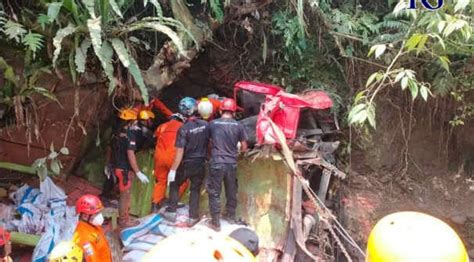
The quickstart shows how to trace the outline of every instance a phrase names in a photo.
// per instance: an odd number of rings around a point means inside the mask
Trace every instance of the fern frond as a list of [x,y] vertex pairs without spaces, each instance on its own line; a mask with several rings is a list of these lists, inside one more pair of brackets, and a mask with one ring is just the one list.
[[121,18],[123,18],[123,16],[119,7],[116,1],[114,0],[109,0],[110,6],[111,6],[113,11]]
[[80,46],[81,47],[77,47],[75,53],[75,57],[74,61],[76,66],[76,71],[79,73],[84,73],[85,71],[85,67],[87,59],[87,52],[92,43],[91,42],[89,39],[84,39]]
[[30,32],[24,36],[22,42],[28,49],[32,51],[33,57],[34,60],[37,51],[43,47],[43,36],[39,34]]
[[161,6],[158,2],[157,0],[150,0],[150,3],[155,7],[157,14],[158,17],[163,17],[163,12]]
[[53,39],[53,45],[55,48],[53,55],[53,66],[55,66],[56,61],[60,53],[61,49],[61,44],[63,39],[69,35],[75,32],[76,28],[72,24],[68,24],[68,26],[57,31],[56,35]]
[[116,86],[116,82],[114,76],[114,70],[112,62],[113,50],[108,41],[104,42],[102,46],[98,52],[98,57],[101,62],[104,72],[107,77],[109,81],[109,86],[108,93],[110,94],[114,91]]
[[93,0],[82,0],[82,2],[86,7],[91,17],[91,18],[95,19],[96,18],[95,11],[95,1]]
[[128,50],[124,44],[120,39],[115,38],[111,40],[112,45],[120,60],[123,65],[127,68],[134,79],[140,90],[145,103],[148,104],[149,97],[148,96],[148,90],[147,90],[140,70],[136,61],[130,54]]
[[14,40],[18,43],[20,43],[23,37],[27,32],[21,24],[8,20],[4,25],[4,33],[9,39],[13,39]]
[[220,23],[223,21],[224,15],[223,10],[221,6],[220,0],[209,0],[210,7],[213,15],[216,20]]
[[180,54],[185,55],[185,51],[181,40],[177,33],[174,31],[169,27],[162,24],[158,22],[144,22],[140,21],[138,22],[133,24],[129,27],[128,31],[133,31],[146,28],[152,29],[159,32],[166,34],[172,41],[176,46]]

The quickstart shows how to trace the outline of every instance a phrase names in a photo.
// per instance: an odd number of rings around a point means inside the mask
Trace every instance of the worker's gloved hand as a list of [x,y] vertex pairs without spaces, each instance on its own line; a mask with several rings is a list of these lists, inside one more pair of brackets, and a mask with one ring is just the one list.
[[168,174],[168,182],[167,180],[168,185],[168,187],[170,183],[175,181],[176,171],[174,170],[170,170]]
[[149,183],[149,180],[145,174],[140,171],[137,173],[136,174],[137,178],[143,183],[145,184]]

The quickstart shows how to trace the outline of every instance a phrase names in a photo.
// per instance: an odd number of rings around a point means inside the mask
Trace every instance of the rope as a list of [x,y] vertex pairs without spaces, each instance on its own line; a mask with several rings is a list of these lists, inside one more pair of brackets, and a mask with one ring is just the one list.
[[353,261],[349,255],[343,244],[337,235],[334,231],[331,224],[327,221],[325,220],[323,220],[327,225],[327,227],[331,234],[334,238],[336,242],[339,246],[340,247],[342,252],[345,256],[348,261],[348,262],[352,262]]

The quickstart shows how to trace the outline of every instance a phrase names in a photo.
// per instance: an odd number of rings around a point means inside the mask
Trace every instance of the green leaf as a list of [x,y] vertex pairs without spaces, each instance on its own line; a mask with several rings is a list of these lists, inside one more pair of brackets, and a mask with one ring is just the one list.
[[102,30],[100,17],[95,19],[88,19],[87,24],[88,24],[89,32],[92,42],[92,46],[95,53],[97,57],[101,63],[104,73],[107,77],[109,81],[109,86],[108,91],[110,95],[114,91],[116,82],[114,76],[114,70],[112,62],[113,50],[108,41],[102,42],[102,38],[101,33]]
[[422,38],[422,34],[415,33],[408,39],[405,45],[405,46],[409,52],[410,51],[413,50],[418,45]]
[[374,72],[376,73],[371,74],[368,79],[366,85],[366,87],[369,87],[373,82],[375,83],[379,82],[377,81],[374,82],[375,79],[376,81],[377,76],[381,73],[377,72]]
[[47,12],[48,20],[50,23],[54,21],[57,17],[61,8],[63,3],[62,4],[62,0],[61,2],[56,2],[50,3],[48,4],[48,8]]
[[417,46],[417,56],[420,53],[423,48],[425,48],[425,45],[427,41],[429,36],[425,34],[424,33],[421,37],[421,38]]
[[445,28],[447,23],[445,23],[447,22],[442,20],[440,21],[439,21],[437,26],[439,34],[440,33],[442,33],[444,29]]
[[402,0],[400,1],[399,1],[397,5],[395,7],[393,11],[393,14],[396,16],[401,15],[403,12],[404,11],[408,8],[407,2]]
[[172,41],[176,46],[180,54],[185,55],[185,51],[181,39],[176,32],[174,32],[170,27],[160,24],[162,23],[156,22],[138,22],[134,24],[133,24],[129,27],[129,31],[140,30],[138,29],[148,28],[166,34]]
[[53,45],[55,48],[53,55],[53,66],[55,66],[56,61],[60,53],[61,49],[61,44],[63,39],[69,35],[70,35],[76,31],[76,26],[75,28],[72,24],[68,24],[68,26],[57,31],[56,35],[53,39]]
[[120,39],[115,38],[111,40],[112,45],[118,56],[123,65],[128,68],[130,73],[133,77],[141,92],[145,104],[149,103],[148,91],[146,87],[140,70],[135,60],[129,53],[124,44]]
[[394,81],[397,82],[398,82],[405,76],[405,72],[404,71],[400,71],[396,76]]
[[4,29],[3,31],[8,38],[11,39],[15,40],[18,43],[20,43],[23,37],[27,32],[21,24],[8,20],[3,27]]
[[64,155],[69,155],[69,151],[67,147],[63,147],[60,149],[60,153]]
[[362,91],[358,92],[354,99],[354,104],[358,104],[364,97],[365,99],[365,91]]
[[421,97],[422,97],[424,101],[427,101],[428,95],[428,90],[426,86],[425,85],[421,85],[419,89]]
[[86,7],[92,19],[94,19],[96,18],[95,11],[95,0],[82,0],[82,2]]
[[52,171],[55,175],[59,175],[60,173],[60,167],[57,159],[52,159],[51,162],[50,167]]
[[469,3],[470,0],[455,0],[456,4],[454,9],[455,11],[456,12],[457,12],[466,8]]
[[358,104],[351,109],[348,116],[349,122],[352,123],[356,122],[355,120],[354,122],[354,117],[358,114],[359,114],[360,111],[365,110],[366,106],[365,102],[360,104]]
[[376,121],[375,116],[376,118],[375,112],[375,108],[373,104],[369,104],[367,110],[367,119],[370,125],[375,129],[376,129]]
[[77,47],[75,53],[75,57],[74,61],[76,66],[76,71],[79,73],[84,73],[85,71],[85,67],[87,60],[87,52],[89,48],[91,45],[91,41],[88,39],[84,39],[80,46],[81,47]]
[[413,100],[415,100],[418,95],[418,93],[419,89],[417,84],[415,80],[411,79],[408,82],[409,89],[411,93]]
[[33,60],[35,58],[36,52],[42,48],[43,46],[43,36],[39,34],[30,32],[24,36],[22,42],[28,49],[32,51],[33,56]]
[[37,173],[40,179],[40,181],[44,181],[44,178],[45,180],[48,174],[48,171],[46,165],[44,165],[38,168]]
[[53,159],[58,157],[60,155],[56,152],[54,151],[50,153],[47,158],[49,159]]
[[446,56],[439,56],[438,59],[442,67],[448,72],[450,71],[449,64],[451,63],[448,57]]
[[218,21],[216,22],[222,23],[223,21],[224,15],[220,0],[209,0],[210,7],[214,18]]
[[114,76],[114,68],[112,62],[113,50],[109,43],[105,41],[99,51],[102,66],[104,70],[105,75],[106,75],[109,81],[109,86],[108,91],[110,95],[113,91],[114,91],[116,86],[116,82]]
[[150,0],[150,3],[155,7],[157,14],[158,17],[163,17],[163,12],[161,6],[158,2],[157,0]]
[[[102,45],[102,41],[101,30],[102,32],[101,24],[101,20],[100,18],[97,18],[93,19],[88,19],[87,22],[87,27],[88,25],[89,32],[94,50],[100,50],[100,49]],[[101,55],[97,54],[98,58],[99,57]]]
[[47,24],[49,24],[49,18],[48,16],[44,14],[40,14],[37,20],[37,21],[40,25],[43,31],[44,30],[45,30]]
[[39,94],[40,94],[45,97],[54,101],[59,102],[56,97],[52,92],[47,89],[42,87],[32,87],[33,91]]
[[123,42],[119,39],[115,38],[113,39],[111,39],[111,41],[112,45],[120,60],[124,67],[128,68],[130,64],[130,60],[128,51],[125,46]]
[[408,85],[409,77],[405,75],[401,80],[401,86],[402,90],[405,90],[406,89]]
[[113,11],[121,18],[123,18],[123,16],[118,5],[117,4],[115,0],[109,0],[109,2],[111,6]]
[[379,58],[385,51],[386,49],[386,45],[382,44],[384,45],[377,45],[376,49],[375,50],[375,58]]

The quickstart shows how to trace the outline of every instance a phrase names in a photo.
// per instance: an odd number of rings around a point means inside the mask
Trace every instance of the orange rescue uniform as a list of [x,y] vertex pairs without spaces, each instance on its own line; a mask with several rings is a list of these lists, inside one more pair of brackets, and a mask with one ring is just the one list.
[[101,227],[97,227],[83,221],[79,221],[73,236],[73,242],[80,246],[83,251],[83,255],[86,262],[112,262],[111,251],[109,245],[102,228]]
[[[165,198],[168,174],[173,163],[176,152],[175,145],[177,134],[179,129],[184,123],[174,119],[173,119],[157,127],[155,134],[156,140],[156,144],[154,158],[154,174],[156,178],[153,195],[153,203],[157,204]],[[188,181],[187,181],[181,185],[179,192],[181,197],[188,186]]]

